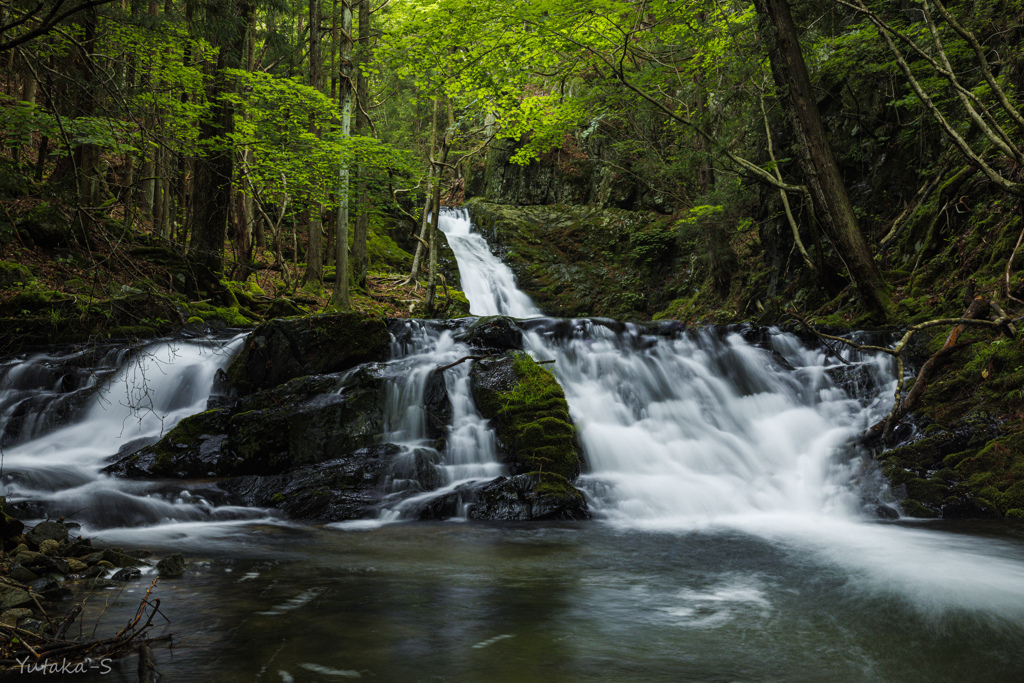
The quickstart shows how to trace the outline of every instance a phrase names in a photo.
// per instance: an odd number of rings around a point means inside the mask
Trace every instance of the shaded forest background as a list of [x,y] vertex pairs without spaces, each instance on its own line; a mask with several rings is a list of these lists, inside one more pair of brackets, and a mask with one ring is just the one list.
[[[1013,1],[864,3],[859,0],[724,2],[539,1],[526,3],[433,1],[198,2],[4,1],[0,22],[2,175],[3,314],[36,341],[79,320],[79,330],[110,335],[157,331],[189,321],[242,325],[269,317],[348,307],[390,316],[466,313],[432,208],[476,197],[476,218],[510,254],[518,274],[553,313],[695,320],[776,319],[790,306],[835,325],[892,323],[958,313],[979,293],[1015,308],[1024,296],[1024,282],[1013,263],[1022,232],[1021,4]],[[553,206],[527,220],[496,207]],[[606,284],[617,293],[601,298],[584,294]],[[558,260],[570,276],[550,272]]]

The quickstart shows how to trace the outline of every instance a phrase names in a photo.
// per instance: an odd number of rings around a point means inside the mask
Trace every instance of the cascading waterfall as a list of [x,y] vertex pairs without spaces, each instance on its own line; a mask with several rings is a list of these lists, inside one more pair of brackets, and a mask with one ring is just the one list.
[[[778,331],[768,331],[755,346],[744,338],[743,329],[678,331],[669,326],[624,324],[605,320],[552,321],[543,319],[523,321],[525,348],[539,359],[556,359],[552,367],[565,391],[589,470],[577,483],[589,494],[595,512],[616,526],[678,532],[704,529],[737,530],[816,557],[817,561],[842,568],[852,585],[868,592],[910,596],[916,609],[937,615],[951,609],[979,609],[1019,622],[1024,611],[1024,568],[1017,549],[1001,542],[974,538],[951,539],[921,529],[865,522],[895,515],[895,507],[884,503],[888,489],[852,447],[853,438],[890,409],[895,370],[889,357],[851,354],[853,363],[844,365]],[[465,238],[448,240],[457,258],[466,292],[483,291],[482,309],[498,314],[535,318],[540,314],[527,297],[492,293],[512,273],[484,246]],[[460,236],[470,228],[465,210],[443,212],[440,229]]]
[[517,318],[532,318],[542,316],[529,297],[516,286],[514,276],[509,267],[492,254],[483,236],[471,231],[472,225],[468,211],[464,209],[444,209],[439,218],[438,227],[445,235],[457,258],[464,292],[470,302],[470,313],[479,316],[502,315]]
[[[390,363],[398,366],[403,381],[389,384],[386,392],[385,431],[382,440],[398,445],[403,451],[397,456],[399,481],[391,481],[388,487],[397,500],[386,504],[381,513],[381,521],[397,521],[408,511],[415,510],[420,503],[447,492],[464,483],[497,477],[502,471],[502,466],[495,460],[495,435],[476,409],[469,392],[469,364],[458,364],[441,373],[440,378],[452,406],[444,454],[438,453],[428,428],[428,417],[424,399],[431,381],[438,381],[436,370],[472,353],[466,344],[455,341],[451,331],[432,321],[409,320],[394,335]],[[441,480],[434,482],[422,482],[423,459],[437,466],[433,468]],[[411,488],[428,488],[432,490],[411,497],[404,494]],[[363,526],[359,524],[342,523],[342,526]],[[437,488],[423,485],[436,482]]]
[[[555,358],[554,370],[565,391],[591,473],[582,480],[599,512],[618,522],[662,526],[688,526],[753,513],[790,512],[847,515],[858,512],[861,497],[847,485],[857,473],[855,460],[836,460],[852,437],[886,409],[885,398],[853,398],[835,384],[832,374],[862,374],[874,390],[891,385],[893,369],[886,356],[859,358],[851,369],[817,351],[803,348],[793,336],[775,332],[766,339],[769,348],[757,348],[736,332],[720,335],[713,330],[657,335],[638,325],[583,320],[556,324],[529,322],[524,346],[539,359]],[[448,210],[439,223],[458,259],[462,281],[472,306],[488,313],[530,318],[541,315],[524,293],[504,291],[515,284],[510,270],[491,253],[482,237],[471,232],[466,210]]]
[[[7,433],[15,417],[37,427],[20,444],[3,450],[3,482],[9,503],[21,503],[39,515],[66,516],[80,522],[91,532],[118,527],[136,527],[193,522],[237,522],[265,518],[265,511],[216,504],[219,493],[211,486],[162,486],[147,482],[134,482],[101,475],[111,456],[153,442],[184,417],[206,410],[217,372],[225,366],[241,343],[242,336],[220,342],[158,342],[132,353],[124,351],[110,353],[93,376],[78,379],[91,394],[81,400],[80,413],[67,424],[41,435],[56,402],[33,402],[32,396],[45,395],[46,384],[68,381],[65,374],[54,379],[54,368],[67,366],[74,358],[39,355],[9,364],[0,383],[0,404],[9,406],[0,418],[0,434]],[[44,392],[33,391],[33,383]]]

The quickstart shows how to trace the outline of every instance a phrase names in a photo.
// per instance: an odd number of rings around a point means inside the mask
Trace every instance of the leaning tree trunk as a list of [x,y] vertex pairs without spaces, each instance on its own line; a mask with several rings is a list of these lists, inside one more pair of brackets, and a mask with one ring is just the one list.
[[864,305],[883,318],[888,318],[892,306],[885,283],[859,226],[824,129],[801,50],[787,0],[755,0],[755,6],[760,18],[760,32],[766,43],[774,81],[786,104],[799,149],[800,158],[812,198],[815,214],[846,267]]

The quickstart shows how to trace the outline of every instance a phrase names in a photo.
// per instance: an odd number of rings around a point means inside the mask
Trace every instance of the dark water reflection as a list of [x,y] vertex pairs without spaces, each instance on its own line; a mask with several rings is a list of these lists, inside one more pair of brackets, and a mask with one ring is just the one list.
[[[397,525],[366,531],[303,529],[249,531],[229,554],[221,548],[182,579],[163,581],[157,589],[174,635],[174,650],[156,649],[159,669],[167,681],[333,681],[359,678],[380,681],[1002,681],[1024,681],[1024,631],[1020,617],[998,617],[963,609],[923,612],[901,596],[862,589],[844,570],[813,559],[812,554],[735,532],[667,534],[614,530],[596,523],[572,526]],[[123,624],[145,587],[140,583],[127,590],[103,618],[108,624]],[[126,661],[115,673],[95,680],[134,680],[134,662]],[[1024,544],[1010,537],[1022,557]]]

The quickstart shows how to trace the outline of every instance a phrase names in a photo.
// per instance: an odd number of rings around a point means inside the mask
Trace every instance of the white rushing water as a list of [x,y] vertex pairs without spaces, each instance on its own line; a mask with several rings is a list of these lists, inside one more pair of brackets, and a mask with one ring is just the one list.
[[440,214],[438,227],[445,235],[458,261],[462,286],[469,301],[471,314],[478,316],[503,315],[519,318],[533,318],[542,315],[528,295],[517,288],[514,276],[509,267],[492,254],[484,238],[471,230],[472,226],[468,211],[464,209],[446,209]]
[[[1024,559],[1019,548],[1002,542],[877,523],[878,494],[896,509],[867,458],[851,445],[857,435],[889,411],[895,369],[887,356],[860,356],[849,366],[803,345],[794,336],[773,331],[762,345],[750,344],[739,331],[695,330],[679,335],[654,335],[648,326],[581,320],[547,324],[528,322],[524,345],[537,359],[555,359],[552,369],[565,391],[589,472],[579,479],[595,513],[617,527],[682,532],[738,529],[844,568],[852,585],[867,593],[893,593],[909,598],[916,609],[937,614],[952,609],[980,609],[1024,624]],[[522,302],[525,296],[491,291],[507,280],[489,275],[505,268],[488,250],[463,239],[450,239],[464,283],[489,282],[481,303],[466,289],[471,302],[499,315],[537,317],[536,307],[502,306],[504,301]],[[443,213],[442,230],[462,235],[469,227],[466,212]]]
[[[656,336],[642,326],[580,320],[568,325],[533,325],[525,337],[525,347],[539,359],[555,358],[554,371],[564,389],[591,472],[583,481],[600,513],[616,523],[669,528],[688,528],[746,516],[778,513],[858,515],[861,500],[850,485],[860,461],[847,458],[847,442],[885,412],[894,369],[887,356],[863,357],[850,366],[803,347],[795,337],[777,332],[769,336],[770,349],[756,347],[737,332],[721,335],[716,330],[699,330],[676,336]],[[492,254],[481,236],[470,232],[470,219],[465,209],[443,212],[439,226],[449,237],[470,302],[491,313],[519,317],[538,317],[541,313],[515,285],[510,270]],[[862,401],[839,388],[832,378],[840,373],[856,374],[876,388],[877,398]]]
[[[51,516],[63,515],[81,522],[89,532],[127,527],[158,527],[173,536],[175,523],[233,522],[266,518],[265,511],[213,504],[200,490],[174,487],[157,491],[153,484],[109,477],[100,472],[120,450],[154,441],[183,418],[206,409],[217,371],[225,367],[243,339],[239,337],[226,343],[156,342],[133,354],[123,351],[114,354],[112,372],[101,366],[102,381],[91,377],[83,382],[85,389],[96,387],[69,424],[41,435],[32,431],[27,441],[3,450],[4,493],[12,503],[28,502]],[[41,354],[10,365],[0,385],[0,399],[13,405],[26,376],[44,377],[47,368],[64,365],[69,359]],[[42,403],[35,414],[28,414],[27,421],[35,425],[46,421],[37,416],[52,414],[52,407]],[[15,412],[9,409],[0,421],[0,433],[4,433]]]
[[[455,341],[451,332],[430,322],[409,320],[395,335],[391,362],[400,368],[403,381],[389,384],[386,393],[386,419],[384,441],[399,445],[403,451],[397,458],[410,463],[406,470],[408,487],[419,487],[424,483],[416,476],[423,470],[415,464],[420,457],[434,463],[441,478],[438,488],[408,497],[402,496],[395,505],[386,505],[378,522],[399,521],[407,511],[415,510],[419,504],[469,482],[492,479],[502,473],[503,467],[496,461],[494,432],[480,415],[470,395],[468,363],[457,364],[439,374],[452,406],[444,454],[436,452],[428,426],[428,416],[424,398],[431,380],[436,380],[439,369],[473,353],[466,344]],[[355,521],[338,524],[341,528],[372,527],[374,523]],[[402,482],[391,482],[391,492],[402,494],[406,489]]]

